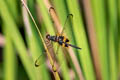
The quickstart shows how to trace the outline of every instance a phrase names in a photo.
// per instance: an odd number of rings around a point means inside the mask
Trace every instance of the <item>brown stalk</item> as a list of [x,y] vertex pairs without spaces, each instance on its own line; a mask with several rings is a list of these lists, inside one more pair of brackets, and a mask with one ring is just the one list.
[[[31,33],[30,25],[28,17],[28,14],[25,8],[22,8],[22,12],[24,19],[23,17],[25,27],[27,32],[28,36],[31,36],[32,32]],[[27,5],[27,0],[25,0],[24,1]]]
[[71,79],[72,80],[74,80],[75,79],[75,75],[72,69],[70,69],[69,72]]
[[42,36],[41,32],[40,32],[38,27],[32,15],[25,2],[23,1],[25,0],[21,0],[22,3],[30,16],[38,32],[43,44],[46,51],[48,57],[50,61],[50,63],[53,69],[54,69],[53,73],[55,77],[56,80],[60,80],[59,74],[58,73],[56,69],[56,65],[55,67],[54,62],[48,49]]
[[5,44],[5,39],[1,33],[0,35],[0,47],[3,47]]
[[91,10],[90,0],[83,0],[82,3],[83,3],[85,15],[87,26],[88,35],[90,42],[91,49],[92,53],[94,66],[96,74],[96,78],[97,80],[101,80],[101,76],[100,67],[100,63],[98,53],[99,55],[98,50],[98,46],[96,38],[96,34],[94,28],[95,27],[94,24],[93,18]]
[[[59,34],[60,34],[62,30],[62,26],[55,11],[51,4],[50,4],[48,0],[44,0],[44,2],[51,16],[53,21],[54,21],[55,25],[55,28]],[[84,79],[81,68],[80,67],[74,52],[72,49],[73,48],[69,48],[68,50],[69,54],[70,55],[74,65],[76,69],[78,76],[79,74],[79,78],[80,80],[84,80]]]

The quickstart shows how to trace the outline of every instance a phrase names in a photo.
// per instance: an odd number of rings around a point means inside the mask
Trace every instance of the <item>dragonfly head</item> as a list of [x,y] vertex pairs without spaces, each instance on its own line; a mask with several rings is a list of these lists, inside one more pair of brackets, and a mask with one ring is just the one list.
[[50,39],[50,34],[47,34],[46,37],[49,41]]

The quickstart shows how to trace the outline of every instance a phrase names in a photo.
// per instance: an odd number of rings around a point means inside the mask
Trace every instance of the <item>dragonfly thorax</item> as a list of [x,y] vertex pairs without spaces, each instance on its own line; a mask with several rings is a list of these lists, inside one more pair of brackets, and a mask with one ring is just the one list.
[[46,37],[47,39],[52,41],[57,42],[61,44],[63,43],[64,37],[65,36],[59,36],[55,35],[57,36],[52,36],[49,34],[47,34]]
[[48,34],[46,36],[47,39],[52,41],[57,42],[58,40],[57,36],[52,36]]

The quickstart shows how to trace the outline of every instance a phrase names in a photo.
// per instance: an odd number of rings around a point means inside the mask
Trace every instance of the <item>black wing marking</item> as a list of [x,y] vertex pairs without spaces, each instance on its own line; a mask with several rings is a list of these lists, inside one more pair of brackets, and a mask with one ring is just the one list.
[[36,60],[35,63],[35,67],[38,67],[45,62],[45,55],[46,51],[44,51],[44,53],[39,56]]

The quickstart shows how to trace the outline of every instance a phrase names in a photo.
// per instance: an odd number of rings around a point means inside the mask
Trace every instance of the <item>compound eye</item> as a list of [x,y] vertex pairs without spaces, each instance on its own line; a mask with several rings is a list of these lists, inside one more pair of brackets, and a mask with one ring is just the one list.
[[46,38],[49,39],[50,37],[49,33],[48,35],[47,33]]

